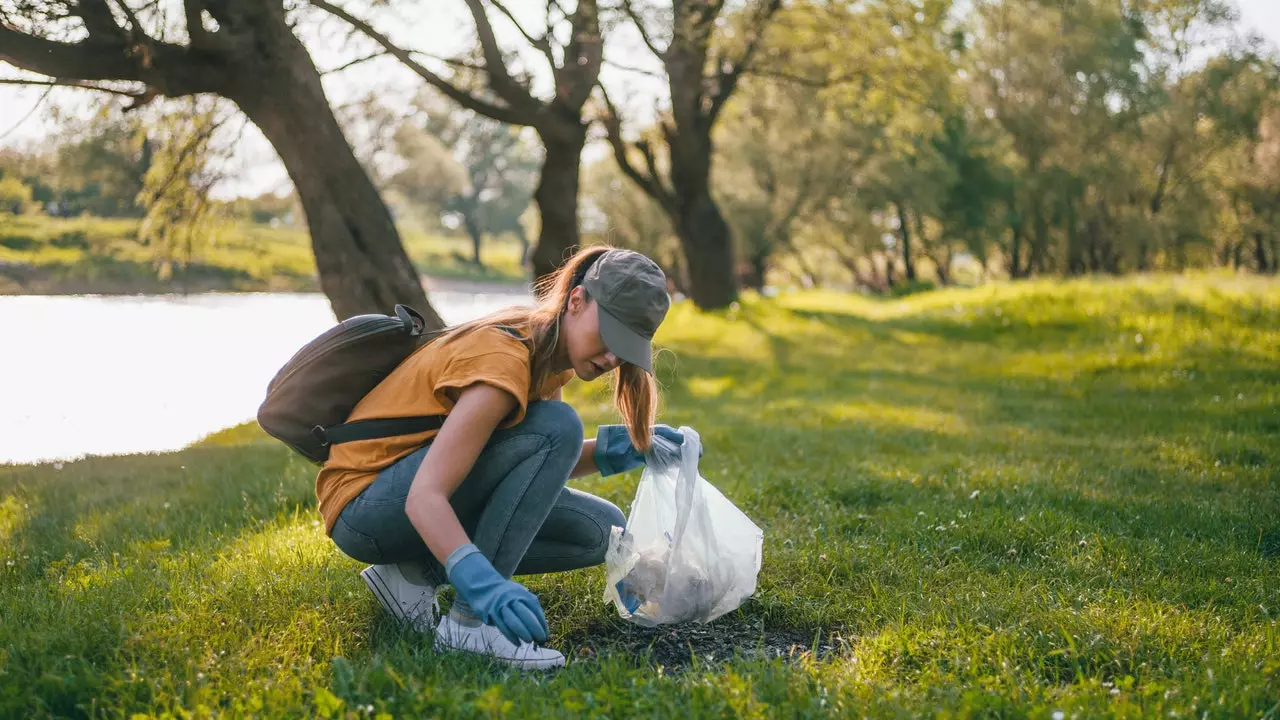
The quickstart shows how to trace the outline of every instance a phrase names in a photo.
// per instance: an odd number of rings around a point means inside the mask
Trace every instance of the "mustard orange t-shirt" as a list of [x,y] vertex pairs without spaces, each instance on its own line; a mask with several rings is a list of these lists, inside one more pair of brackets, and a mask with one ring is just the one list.
[[[517,408],[499,427],[510,427],[522,421],[529,401],[548,398],[572,378],[572,370],[553,375],[539,389],[530,388],[530,354],[526,345],[507,331],[489,326],[449,340],[431,343],[415,351],[357,404],[347,422],[379,418],[448,414],[454,403],[450,390],[459,390],[476,383],[484,383],[508,391],[517,401]],[[371,484],[380,471],[425,445],[438,431],[432,430],[410,435],[355,441],[332,446],[330,456],[318,474],[316,487],[319,509],[329,534],[346,504]]]

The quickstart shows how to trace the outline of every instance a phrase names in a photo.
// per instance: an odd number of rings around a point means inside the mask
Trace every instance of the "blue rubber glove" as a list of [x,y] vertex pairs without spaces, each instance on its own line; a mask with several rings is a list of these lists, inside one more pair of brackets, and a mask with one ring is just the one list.
[[545,616],[537,597],[521,584],[502,577],[474,544],[466,544],[454,551],[447,564],[447,577],[459,594],[486,623],[495,626],[511,643],[546,641],[550,636]]
[[[633,446],[625,425],[601,425],[598,430],[593,457],[602,478],[627,471],[645,465],[644,455]],[[681,445],[684,439],[682,434],[676,429],[664,424],[652,426],[653,433],[666,439],[677,445]]]

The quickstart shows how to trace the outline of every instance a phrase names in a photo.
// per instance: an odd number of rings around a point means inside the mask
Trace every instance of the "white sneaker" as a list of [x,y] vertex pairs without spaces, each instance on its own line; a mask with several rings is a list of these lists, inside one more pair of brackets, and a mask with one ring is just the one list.
[[435,634],[435,648],[440,651],[456,650],[488,656],[503,664],[524,669],[550,669],[563,667],[565,663],[564,654],[549,648],[540,648],[533,644],[521,642],[518,646],[513,644],[495,626],[484,624],[472,627],[464,625],[447,615],[440,621]]
[[361,576],[387,612],[397,619],[408,623],[418,632],[430,632],[440,614],[437,587],[411,583],[396,564],[372,565],[361,571]]

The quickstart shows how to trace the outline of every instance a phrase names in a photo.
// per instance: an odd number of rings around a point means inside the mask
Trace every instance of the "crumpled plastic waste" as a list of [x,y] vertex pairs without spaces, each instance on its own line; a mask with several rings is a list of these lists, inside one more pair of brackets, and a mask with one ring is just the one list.
[[754,593],[762,558],[763,532],[716,488],[698,474],[697,464],[701,449],[700,437],[691,428],[681,427],[685,441],[681,446],[655,436],[626,527],[612,529],[606,560],[607,579],[603,600],[614,603],[621,617],[642,626],[694,621],[705,623],[737,608]]

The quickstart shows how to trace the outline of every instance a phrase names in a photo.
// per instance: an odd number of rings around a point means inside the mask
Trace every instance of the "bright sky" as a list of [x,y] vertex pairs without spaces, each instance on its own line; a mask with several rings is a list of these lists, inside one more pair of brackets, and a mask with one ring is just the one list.
[[[374,25],[405,46],[447,56],[461,50],[473,35],[462,0],[433,1],[430,16],[419,11],[416,15],[374,16]],[[41,106],[36,106],[46,89],[0,86],[0,145],[36,144],[49,131],[48,108],[54,105],[64,109],[87,108],[85,91],[61,88],[52,91]],[[401,106],[423,83],[392,59],[379,59],[324,78],[326,91],[336,106],[373,92],[388,105]],[[231,171],[232,179],[221,187],[219,195],[230,196],[288,189],[288,179],[272,148],[251,124],[237,140]],[[316,15],[317,22],[304,23],[300,29],[319,69],[334,68],[372,48],[363,38],[353,44],[345,41],[344,26],[336,19]],[[647,113],[662,90],[661,82],[607,65],[602,72],[611,95],[631,98],[631,113]],[[1258,32],[1275,46],[1280,48],[1280,0],[1237,0],[1241,13],[1241,30]],[[623,28],[606,42],[606,58],[620,64],[658,69],[631,29]],[[511,0],[507,3],[530,29],[538,27],[542,0]],[[515,30],[495,16],[496,29],[509,47],[520,46]],[[0,62],[0,77],[19,77],[23,74]],[[545,63],[532,66],[540,73]],[[601,153],[600,147],[588,153]]]

